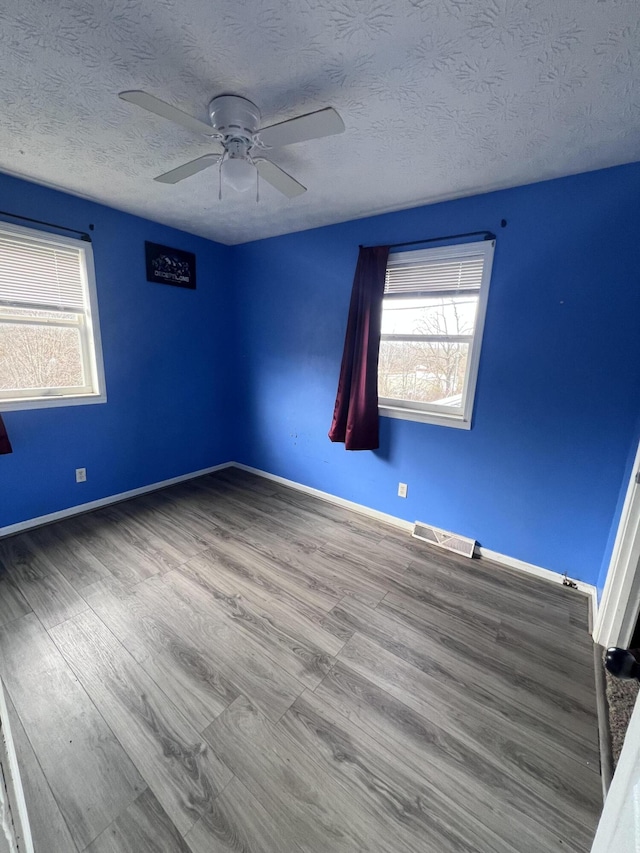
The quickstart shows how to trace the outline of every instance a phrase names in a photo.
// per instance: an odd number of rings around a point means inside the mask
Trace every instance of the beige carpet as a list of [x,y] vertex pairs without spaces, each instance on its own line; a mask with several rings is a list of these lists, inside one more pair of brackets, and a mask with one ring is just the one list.
[[614,770],[617,763],[623,744],[625,735],[640,687],[640,682],[633,680],[628,681],[617,679],[605,670],[606,680],[606,695],[608,706],[612,753]]

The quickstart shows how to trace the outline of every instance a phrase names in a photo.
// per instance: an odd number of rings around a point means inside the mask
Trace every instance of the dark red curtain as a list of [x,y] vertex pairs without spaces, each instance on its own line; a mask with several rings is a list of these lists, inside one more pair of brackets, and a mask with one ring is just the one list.
[[12,452],[12,448],[1,414],[0,417],[0,455],[4,454],[8,454]]
[[346,450],[373,450],[379,448],[379,428],[377,378],[383,294],[389,249],[388,245],[360,249],[353,285],[340,375],[336,400],[329,438],[334,442],[344,442]]

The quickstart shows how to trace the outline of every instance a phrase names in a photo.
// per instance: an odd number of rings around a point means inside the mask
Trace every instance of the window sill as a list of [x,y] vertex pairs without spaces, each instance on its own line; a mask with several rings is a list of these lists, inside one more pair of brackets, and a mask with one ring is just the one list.
[[399,407],[379,406],[379,416],[413,421],[461,429],[470,430],[472,425],[470,420],[466,420],[462,415],[448,415],[437,413],[416,410]]
[[87,395],[56,397],[43,397],[26,399],[0,400],[0,412],[72,406],[94,404],[107,402],[106,394],[85,394]]

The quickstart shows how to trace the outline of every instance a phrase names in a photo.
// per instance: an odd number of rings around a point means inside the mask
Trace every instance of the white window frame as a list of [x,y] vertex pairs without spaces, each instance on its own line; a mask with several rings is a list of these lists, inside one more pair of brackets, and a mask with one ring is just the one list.
[[44,388],[12,391],[12,397],[2,396],[5,392],[0,389],[0,412],[102,403],[107,401],[97,298],[94,260],[91,242],[62,236],[52,233],[1,222],[0,233],[16,234],[26,239],[32,238],[34,242],[71,247],[80,251],[84,309],[83,315],[78,312],[78,320],[65,319],[23,318],[12,315],[3,308],[15,307],[52,312],[58,310],[63,314],[75,313],[69,310],[57,309],[53,306],[21,303],[17,302],[13,305],[0,305],[0,321],[30,325],[74,326],[80,330],[83,369],[89,380],[81,390],[77,387],[48,389]]
[[[414,251],[390,253],[389,259],[392,264],[394,260],[413,261],[419,260],[432,261],[462,258],[480,254],[484,256],[482,279],[480,286],[475,328],[471,341],[464,383],[462,411],[453,413],[444,406],[412,401],[399,401],[393,398],[379,398],[379,412],[381,416],[470,430],[471,429],[475,396],[493,260],[495,245],[495,239]],[[387,337],[382,334],[381,341]]]

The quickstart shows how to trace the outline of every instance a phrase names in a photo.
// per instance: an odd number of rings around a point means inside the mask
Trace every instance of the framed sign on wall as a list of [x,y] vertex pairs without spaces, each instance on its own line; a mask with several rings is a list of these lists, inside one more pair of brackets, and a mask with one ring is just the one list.
[[191,289],[196,289],[196,259],[193,253],[145,241],[146,273],[147,281],[171,285]]

